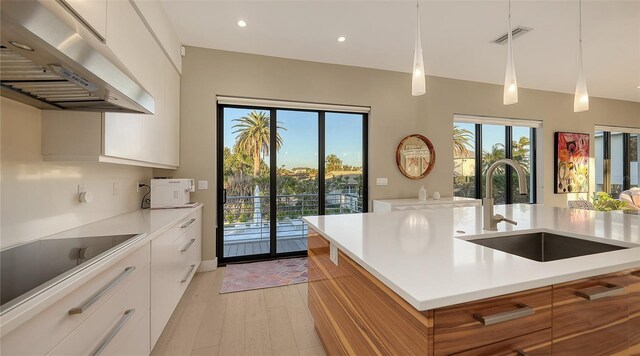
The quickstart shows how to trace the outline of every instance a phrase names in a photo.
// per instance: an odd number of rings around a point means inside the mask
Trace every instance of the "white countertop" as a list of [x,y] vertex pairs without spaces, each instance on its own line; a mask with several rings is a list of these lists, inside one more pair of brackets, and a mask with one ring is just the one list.
[[442,197],[439,199],[428,198],[427,200],[422,201],[415,198],[391,199],[386,199],[374,200],[374,202],[381,202],[393,205],[410,205],[423,204],[427,205],[432,204],[444,204],[467,203],[477,201],[482,201],[479,199],[463,197],[456,197]]
[[110,235],[133,234],[146,234],[151,238],[164,231],[190,214],[195,210],[204,206],[200,203],[193,207],[187,208],[165,209],[141,209],[118,215],[114,217],[102,220],[59,233],[45,237],[45,239],[70,238],[78,237]]
[[[304,217],[307,223],[418,310],[427,310],[613,272],[640,266],[640,244],[640,216],[623,214],[548,207],[541,205],[496,205],[495,212],[518,222],[517,226],[500,223],[497,232],[482,231],[482,207],[448,208],[429,210]],[[548,262],[538,262],[478,245],[462,239],[485,238],[506,235],[516,232],[530,232],[545,231],[635,248]]]

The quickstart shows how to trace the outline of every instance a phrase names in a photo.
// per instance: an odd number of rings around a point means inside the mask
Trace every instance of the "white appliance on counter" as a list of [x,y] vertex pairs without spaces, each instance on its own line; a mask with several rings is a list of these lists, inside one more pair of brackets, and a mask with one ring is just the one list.
[[195,192],[195,183],[193,179],[151,179],[151,199],[150,206],[152,209],[157,208],[174,208],[193,207],[196,203],[190,201],[190,192]]

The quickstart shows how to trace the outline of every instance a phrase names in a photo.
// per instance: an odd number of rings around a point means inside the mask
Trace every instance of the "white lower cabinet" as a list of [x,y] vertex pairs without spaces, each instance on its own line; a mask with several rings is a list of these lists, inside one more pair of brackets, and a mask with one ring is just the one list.
[[[148,310],[150,248],[151,244],[147,243],[89,281],[85,283],[56,302],[3,337],[0,341],[3,354],[12,355],[40,355],[48,353],[59,343],[85,325],[90,325],[89,320],[106,305],[122,298],[131,298],[132,291],[147,294],[147,308]],[[87,303],[106,288],[105,292],[91,304]],[[74,309],[82,312],[69,313]],[[142,286],[142,290],[132,288]]]
[[199,265],[201,260],[201,209],[199,209],[174,227],[154,239],[151,244],[151,345],[154,346]]
[[202,208],[197,208],[185,218],[162,228],[163,232],[118,260],[95,276],[78,286],[59,299],[44,306],[38,305],[43,310],[10,331],[4,330],[0,343],[1,355],[149,355],[201,262]]
[[[112,354],[145,355],[150,354],[149,325],[143,321],[149,320],[150,294],[150,272],[148,264],[144,270],[133,279],[127,282],[123,289],[113,296],[93,314],[53,349],[49,355],[108,355]],[[135,340],[130,340],[130,335],[137,331],[140,337]]]

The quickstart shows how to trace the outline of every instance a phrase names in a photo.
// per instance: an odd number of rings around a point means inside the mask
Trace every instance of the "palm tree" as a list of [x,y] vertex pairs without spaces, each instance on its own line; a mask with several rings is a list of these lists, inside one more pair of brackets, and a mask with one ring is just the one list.
[[329,154],[326,158],[326,172],[339,171],[343,170],[343,163],[342,161],[337,155],[333,154]]
[[[260,172],[260,166],[263,157],[269,155],[270,147],[270,116],[265,112],[259,112],[253,111],[247,115],[233,121],[238,122],[232,127],[235,129],[234,134],[238,134],[235,145],[239,151],[252,156],[253,160],[253,174],[256,178]],[[280,135],[276,131],[276,150],[280,149],[283,141]],[[287,130],[283,127],[277,126],[277,130]]]
[[512,150],[513,148],[512,155],[513,159],[520,164],[527,174],[529,173],[530,163],[530,139],[525,136],[521,136],[518,141],[512,141]]
[[453,133],[453,147],[454,157],[465,157],[469,153],[469,149],[472,149],[473,133],[466,129],[454,126]]
[[[488,168],[495,162],[501,159],[505,159],[505,153],[504,144],[500,143],[497,143],[492,146],[491,151],[484,151],[482,156],[482,160],[483,172],[487,172]],[[504,168],[505,167],[501,166],[496,168],[496,172],[500,174],[504,173]]]

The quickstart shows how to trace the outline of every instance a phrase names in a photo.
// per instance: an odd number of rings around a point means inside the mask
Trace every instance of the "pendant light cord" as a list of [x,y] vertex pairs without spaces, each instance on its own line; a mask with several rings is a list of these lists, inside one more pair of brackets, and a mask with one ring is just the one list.
[[582,0],[579,0],[579,43],[581,54],[582,52]]
[[510,38],[512,37],[512,33],[511,16],[511,0],[508,0],[508,37]]

